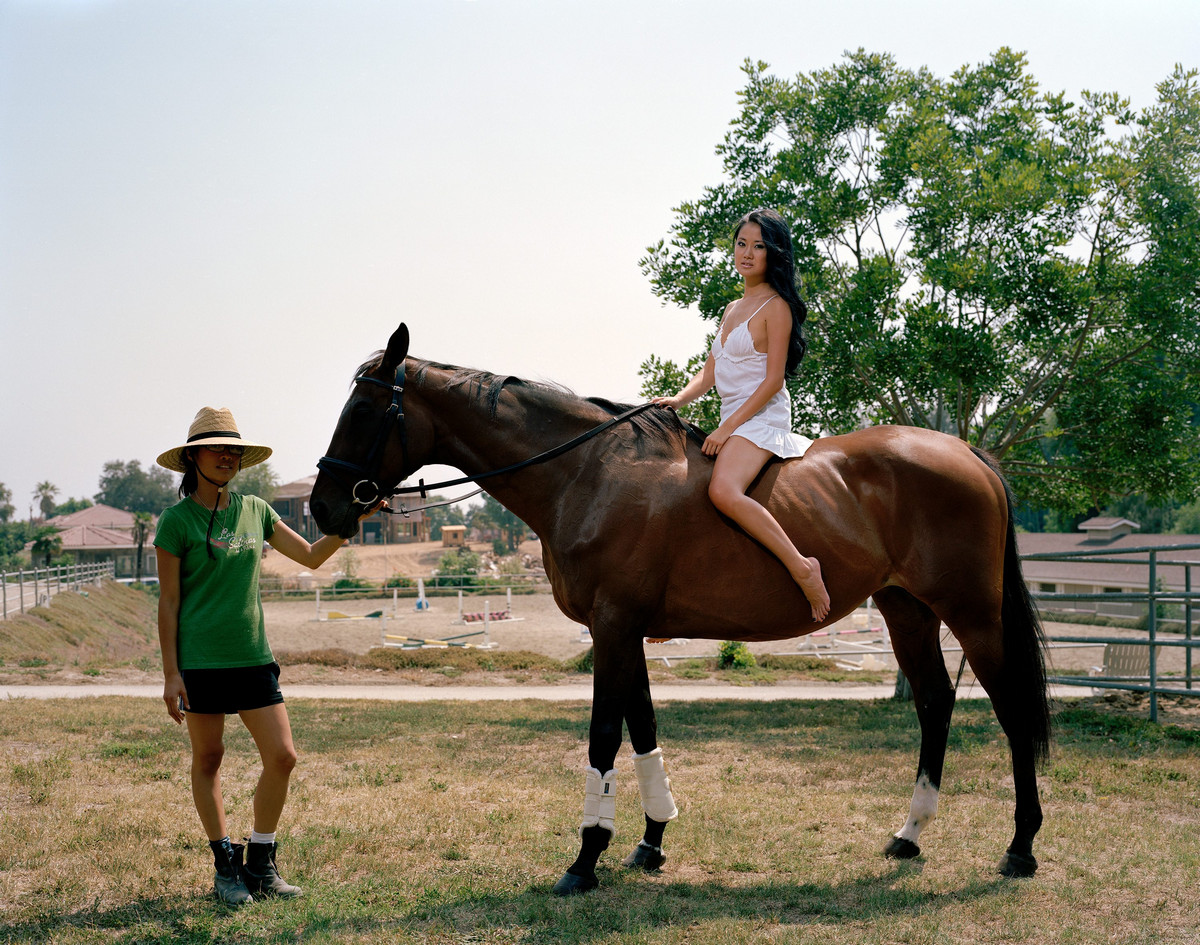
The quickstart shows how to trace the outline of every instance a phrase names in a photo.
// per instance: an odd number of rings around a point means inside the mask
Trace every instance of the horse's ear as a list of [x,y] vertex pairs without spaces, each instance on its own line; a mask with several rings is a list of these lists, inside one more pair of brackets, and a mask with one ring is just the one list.
[[410,340],[409,331],[405,323],[401,323],[389,340],[384,357],[384,364],[391,367],[397,366],[407,357]]

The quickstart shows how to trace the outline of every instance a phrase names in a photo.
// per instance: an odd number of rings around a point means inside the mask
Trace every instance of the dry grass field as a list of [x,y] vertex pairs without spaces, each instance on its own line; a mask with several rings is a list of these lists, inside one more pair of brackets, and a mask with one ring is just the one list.
[[[602,862],[598,892],[562,901],[549,891],[576,851],[586,749],[586,704],[289,702],[301,757],[281,835],[281,866],[307,893],[298,901],[261,903],[233,913],[209,899],[212,865],[188,792],[186,738],[155,706],[128,699],[86,699],[43,703],[15,700],[0,713],[0,942],[27,945],[98,943],[594,943],[600,945],[771,943],[1196,943],[1200,921],[1195,883],[1200,871],[1200,735],[1086,707],[1060,712],[1053,758],[1040,779],[1047,820],[1035,848],[1042,866],[1033,880],[1004,880],[994,871],[1011,831],[1013,797],[1005,744],[985,703],[965,702],[956,714],[939,818],[922,837],[923,856],[907,864],[883,859],[879,851],[906,811],[918,741],[911,707],[882,702],[672,703],[660,711],[660,730],[682,816],[666,832],[667,864],[654,876],[623,870],[618,862],[640,833],[640,808],[624,749],[616,842]],[[232,830],[248,831],[256,756],[242,728],[232,725],[224,767]]]
[[[211,900],[211,859],[189,796],[187,736],[167,720],[160,701],[105,698],[5,701],[0,717],[0,945],[283,943],[575,943],[606,945],[773,943],[974,945],[979,942],[1200,943],[1200,740],[1194,704],[1166,700],[1159,725],[1148,723],[1144,699],[1112,694],[1059,706],[1052,756],[1038,780],[1047,817],[1035,848],[1042,866],[1033,880],[1007,881],[994,872],[1012,830],[1013,792],[1006,744],[986,702],[964,699],[955,712],[939,817],[922,837],[923,856],[908,864],[883,859],[879,851],[906,815],[920,740],[912,706],[888,701],[670,702],[659,707],[660,735],[682,816],[667,829],[667,864],[653,876],[625,871],[618,863],[640,834],[641,815],[626,746],[619,760],[618,839],[602,861],[598,892],[564,901],[549,892],[577,850],[589,705],[582,702],[406,703],[288,699],[301,757],[281,834],[284,874],[307,889],[305,898],[228,911]],[[126,587],[108,586],[84,598],[65,594],[47,611],[5,625],[0,636],[0,679],[19,681],[157,678],[152,602]],[[558,679],[571,670],[557,657],[514,648],[513,642],[493,651],[314,650],[287,671],[335,681],[379,673],[429,684],[448,679],[507,685]],[[257,754],[237,722],[230,724],[224,777],[232,831],[248,833]],[[731,684],[767,685],[783,676],[819,673],[800,659],[738,673],[718,672],[703,661],[655,670],[658,678],[720,678]],[[514,597],[514,610],[535,614],[532,599]],[[570,628],[544,627],[542,632],[565,640]],[[305,617],[303,633],[328,626]]]

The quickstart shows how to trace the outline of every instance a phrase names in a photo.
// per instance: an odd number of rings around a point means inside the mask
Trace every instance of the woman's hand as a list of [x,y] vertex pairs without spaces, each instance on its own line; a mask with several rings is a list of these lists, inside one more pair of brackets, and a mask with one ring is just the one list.
[[182,724],[184,720],[184,714],[181,708],[181,699],[183,707],[190,710],[190,706],[181,674],[176,672],[165,677],[163,698],[170,716],[177,724]]
[[651,403],[674,410],[678,410],[683,404],[680,399],[679,395],[669,397],[665,396],[658,396],[651,398]]
[[723,427],[718,427],[718,429],[709,434],[702,446],[702,452],[706,455],[714,457],[718,455],[720,451],[729,438],[731,434],[725,431]]
[[380,511],[390,508],[390,507],[386,499],[380,499],[378,503],[364,512],[359,518],[359,522],[365,521],[368,518]]

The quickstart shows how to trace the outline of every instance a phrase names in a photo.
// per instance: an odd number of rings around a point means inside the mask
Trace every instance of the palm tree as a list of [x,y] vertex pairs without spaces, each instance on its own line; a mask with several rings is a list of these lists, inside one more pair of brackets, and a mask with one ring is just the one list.
[[54,498],[60,491],[57,486],[48,481],[45,481],[38,484],[35,488],[33,495],[38,501],[39,506],[42,512],[43,519],[47,519],[51,516],[55,509],[56,504]]
[[141,584],[143,573],[143,552],[145,541],[148,536],[152,518],[148,512],[135,512],[132,530],[136,548],[136,556],[135,579],[137,583]]
[[34,558],[40,555],[44,556],[45,567],[50,568],[52,557],[62,551],[62,540],[56,527],[44,526],[38,530],[32,543],[31,551]]

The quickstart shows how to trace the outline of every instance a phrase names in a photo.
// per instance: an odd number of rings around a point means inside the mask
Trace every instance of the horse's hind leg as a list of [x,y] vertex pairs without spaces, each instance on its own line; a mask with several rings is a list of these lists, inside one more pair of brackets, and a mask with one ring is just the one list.
[[931,609],[901,588],[891,587],[875,593],[874,600],[887,623],[894,653],[900,668],[911,685],[921,730],[921,743],[915,787],[907,820],[884,849],[885,856],[897,858],[915,858],[920,852],[918,841],[921,831],[931,823],[936,813],[955,694],[946,671],[939,638],[940,620]]
[[991,700],[994,712],[1009,741],[1014,779],[1015,801],[1015,830],[1013,838],[999,866],[1000,874],[1011,877],[1028,877],[1035,874],[1038,864],[1033,852],[1033,842],[1041,826],[1043,819],[1036,780],[1038,753],[1033,727],[1031,707],[1036,701],[1033,693],[1019,691],[1014,672],[1004,669],[1005,648],[999,648],[999,660],[994,648],[973,646],[971,641],[965,641],[964,648],[973,671]]

